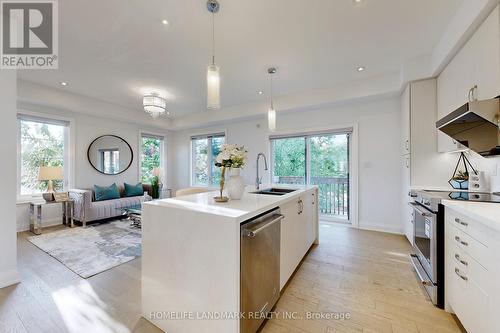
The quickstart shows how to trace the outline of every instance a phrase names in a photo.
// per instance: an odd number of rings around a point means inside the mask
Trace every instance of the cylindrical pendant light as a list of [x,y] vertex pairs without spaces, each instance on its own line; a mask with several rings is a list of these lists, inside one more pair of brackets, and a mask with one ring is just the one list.
[[268,110],[268,127],[269,131],[274,132],[276,129],[276,110],[274,109],[273,98],[273,75],[277,72],[276,68],[270,68],[268,69],[268,73],[270,76],[270,107]]
[[214,64],[210,64],[207,69],[207,109],[220,109],[220,78],[219,67]]
[[220,109],[220,76],[219,67],[215,63],[215,14],[219,11],[220,7],[219,3],[215,0],[207,0],[207,7],[208,11],[212,13],[212,62],[207,68],[207,109]]

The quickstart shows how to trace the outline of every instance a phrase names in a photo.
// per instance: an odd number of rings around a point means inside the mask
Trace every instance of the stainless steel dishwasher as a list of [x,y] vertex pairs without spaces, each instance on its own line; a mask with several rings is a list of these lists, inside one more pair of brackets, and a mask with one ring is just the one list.
[[278,208],[245,223],[241,225],[240,230],[241,235],[240,248],[240,257],[241,261],[240,272],[240,309],[242,316],[240,323],[240,333],[255,333],[262,324],[270,310],[272,309],[279,298],[280,294],[280,244],[281,222],[283,216]]

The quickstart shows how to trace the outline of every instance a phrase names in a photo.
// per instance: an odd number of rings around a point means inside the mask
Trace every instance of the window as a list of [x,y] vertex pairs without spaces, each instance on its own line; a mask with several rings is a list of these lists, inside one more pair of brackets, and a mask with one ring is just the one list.
[[225,142],[225,133],[216,133],[218,134],[194,136],[191,138],[192,160],[192,185],[203,186],[218,186],[220,181],[221,169],[214,166],[215,160]]
[[47,190],[48,184],[47,180],[38,180],[40,166],[58,166],[63,168],[63,179],[53,181],[55,191],[62,191],[68,188],[69,184],[69,122],[26,115],[18,115],[18,196],[23,196],[36,195],[42,193]]
[[114,174],[118,173],[120,169],[119,162],[119,149],[100,149],[99,152],[100,156],[100,160],[102,164],[101,166],[101,170],[104,170],[104,173],[109,174]]
[[277,136],[271,137],[272,178],[274,183],[318,185],[319,189],[319,197],[320,213],[338,220],[349,221],[350,188],[349,162],[350,140],[351,129],[345,129],[340,131],[311,133],[291,136]]
[[154,175],[153,173],[154,169],[162,168],[164,164],[163,160],[164,144],[164,139],[162,136],[147,134],[142,133],[141,136],[141,163],[140,167],[141,173],[141,181],[144,183],[151,183],[152,179]]

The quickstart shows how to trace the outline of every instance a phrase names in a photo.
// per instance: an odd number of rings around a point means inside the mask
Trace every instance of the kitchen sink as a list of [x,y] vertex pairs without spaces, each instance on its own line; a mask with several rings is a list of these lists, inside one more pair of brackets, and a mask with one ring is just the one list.
[[274,195],[279,195],[277,196],[283,195],[296,191],[296,189],[277,188],[267,188],[269,189],[265,189],[253,192],[251,192],[255,194]]

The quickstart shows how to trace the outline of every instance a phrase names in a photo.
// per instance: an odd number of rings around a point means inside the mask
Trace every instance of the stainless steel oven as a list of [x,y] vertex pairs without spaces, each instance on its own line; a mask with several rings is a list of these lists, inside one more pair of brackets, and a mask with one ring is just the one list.
[[436,264],[437,256],[436,229],[437,214],[429,211],[417,203],[411,203],[413,210],[414,240],[414,246],[415,254],[411,254],[412,263],[422,283],[433,303],[437,304],[437,268]]
[[444,208],[440,203],[427,196],[425,192],[416,192],[415,201],[410,203],[413,209],[414,243],[414,253],[410,256],[412,264],[417,274],[422,285],[425,289],[431,300],[437,306],[443,308],[444,306]]

